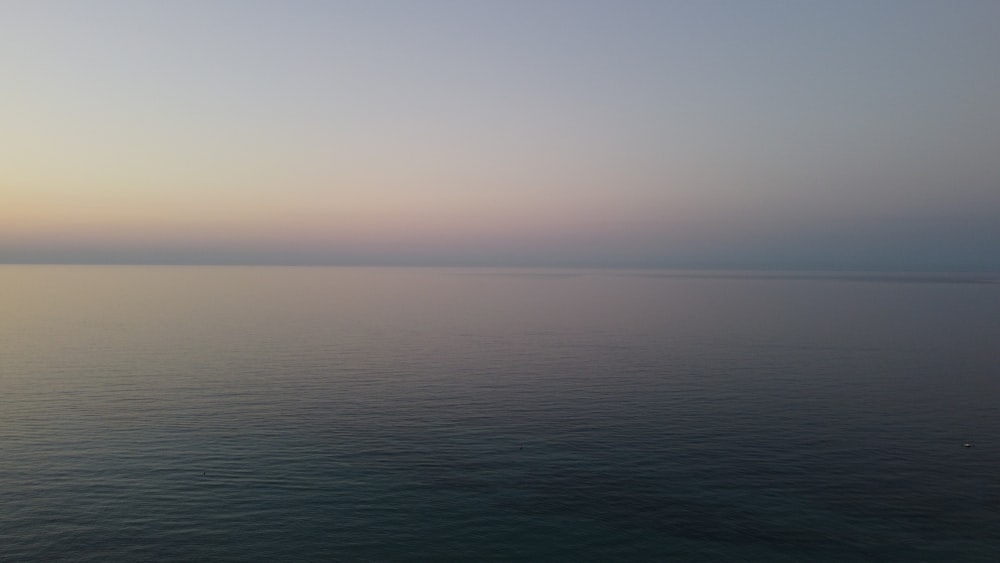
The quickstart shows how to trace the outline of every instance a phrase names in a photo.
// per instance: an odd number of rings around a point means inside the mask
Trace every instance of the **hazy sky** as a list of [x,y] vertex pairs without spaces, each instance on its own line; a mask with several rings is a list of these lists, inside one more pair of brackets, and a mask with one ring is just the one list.
[[490,1],[2,0],[0,12],[0,262],[250,263],[661,266],[709,268],[938,269],[1000,270],[1000,2],[995,0],[679,1],[494,0]]

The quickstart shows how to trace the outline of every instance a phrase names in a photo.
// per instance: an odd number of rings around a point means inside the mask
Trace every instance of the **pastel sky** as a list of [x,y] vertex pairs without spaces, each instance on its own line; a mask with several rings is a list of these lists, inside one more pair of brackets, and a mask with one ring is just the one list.
[[0,8],[0,262],[478,265],[909,270],[1000,270],[1000,5],[996,0],[679,1],[496,0],[492,1],[10,0]]

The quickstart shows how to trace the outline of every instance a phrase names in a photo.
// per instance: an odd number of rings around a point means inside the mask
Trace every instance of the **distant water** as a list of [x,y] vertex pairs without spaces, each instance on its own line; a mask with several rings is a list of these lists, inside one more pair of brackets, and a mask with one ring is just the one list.
[[1000,283],[978,276],[777,275],[670,272],[414,269],[0,266],[0,561],[672,561],[1000,561]]

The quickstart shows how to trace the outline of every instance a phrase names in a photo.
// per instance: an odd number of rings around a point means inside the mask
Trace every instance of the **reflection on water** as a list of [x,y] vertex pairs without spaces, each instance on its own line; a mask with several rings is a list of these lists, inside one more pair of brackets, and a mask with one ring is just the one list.
[[772,275],[661,272],[429,269],[2,266],[0,270],[0,560],[141,560],[512,559],[852,561],[856,560],[991,561],[1000,548],[1000,490],[994,474],[1000,460],[995,345],[1000,335],[1000,287],[970,279]]

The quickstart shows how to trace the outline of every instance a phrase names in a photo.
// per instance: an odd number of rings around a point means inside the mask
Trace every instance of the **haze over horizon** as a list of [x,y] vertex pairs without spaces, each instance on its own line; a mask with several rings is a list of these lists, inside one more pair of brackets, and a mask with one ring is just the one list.
[[898,0],[826,2],[394,1],[50,1],[8,3],[0,30],[0,63],[6,73],[0,120],[0,263],[246,264],[532,266],[1000,271],[1000,2]]

